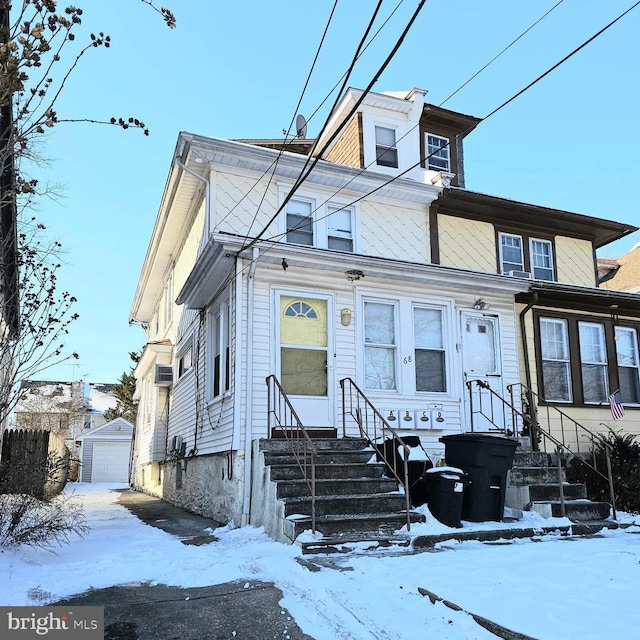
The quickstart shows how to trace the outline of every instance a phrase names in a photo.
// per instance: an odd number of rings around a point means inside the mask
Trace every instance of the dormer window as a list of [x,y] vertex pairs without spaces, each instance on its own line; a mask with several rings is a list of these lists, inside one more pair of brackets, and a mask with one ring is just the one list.
[[427,141],[427,168],[434,171],[438,171],[451,172],[449,147],[450,143],[448,138],[427,133],[426,135]]
[[398,151],[396,145],[396,133],[395,129],[381,126],[375,126],[376,156],[376,163],[380,166],[398,168]]

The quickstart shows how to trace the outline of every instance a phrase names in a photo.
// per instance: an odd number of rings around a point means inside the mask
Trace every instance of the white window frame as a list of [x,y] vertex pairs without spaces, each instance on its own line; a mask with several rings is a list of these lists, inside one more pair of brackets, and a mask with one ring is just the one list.
[[175,368],[178,380],[180,380],[194,369],[194,349],[193,338],[191,335],[179,349],[177,354]]
[[[215,401],[230,392],[232,371],[231,336],[231,325],[230,306],[227,298],[208,311],[207,318],[208,350],[209,357],[207,367],[207,389],[209,401]],[[216,377],[215,359],[219,357],[217,375]]]
[[[638,346],[638,337],[637,330],[632,327],[627,327],[615,326],[615,332],[616,356],[618,371],[618,378],[620,384],[620,369],[631,369],[635,370],[637,383],[640,387],[640,356]],[[621,364],[621,355],[618,350],[619,338],[621,333],[627,333],[631,334],[631,342],[633,350],[633,356],[636,364]],[[626,405],[636,405],[640,404],[640,400],[629,400],[623,397],[622,398],[622,402]]]
[[[525,258],[523,237],[520,235],[503,232],[499,232],[500,267],[503,274],[507,274],[511,271],[525,271]],[[518,239],[520,243],[521,262],[519,268],[514,269],[510,268],[505,270],[505,261],[503,248],[504,248],[503,240],[508,238],[513,239]],[[514,265],[517,263],[510,261],[509,264]]]
[[[313,245],[291,243],[287,242],[288,227],[287,206],[285,206],[279,218],[279,235],[283,242],[300,246],[312,246],[316,248],[329,249],[346,253],[357,253],[359,249],[359,206],[344,198],[331,198],[330,194],[325,195],[308,191],[296,190],[295,195],[290,199],[309,204],[311,208],[313,231]],[[339,211],[347,211],[350,215],[350,235],[344,231],[334,230],[330,227],[330,216]],[[351,251],[329,247],[331,238],[351,241]],[[282,204],[291,188],[290,185],[280,185],[280,204]]]
[[[553,244],[550,240],[530,237],[529,242],[530,268],[533,278],[548,281],[555,281],[554,267]],[[535,253],[533,249],[534,243],[540,243],[548,247],[548,256],[543,256],[549,258],[549,267],[535,265],[535,256],[540,254]],[[548,272],[550,277],[542,277],[539,275],[541,271],[544,272]]]
[[[425,147],[427,168],[432,171],[451,173],[451,169],[450,146],[451,142],[449,138],[436,134],[425,132]],[[437,166],[437,161],[446,161],[446,167]],[[435,139],[433,145],[430,143],[430,138]],[[432,153],[429,149],[433,146],[434,150]]]
[[[398,128],[387,124],[378,123],[374,123],[375,160],[376,166],[385,168],[386,169],[398,169],[400,165],[399,160],[398,137]],[[391,131],[393,134],[394,142],[391,146],[378,141],[378,130]],[[395,164],[391,164],[380,162],[380,156],[391,152],[395,152]]]
[[[580,358],[579,362],[581,371],[582,394],[584,404],[592,404],[599,405],[606,402],[609,394],[609,376],[608,357],[605,330],[604,324],[598,322],[578,321],[578,337],[580,345]],[[603,375],[604,387],[602,397],[591,400],[585,399],[585,384],[584,367],[599,367]],[[602,353],[603,357],[601,361],[589,359],[583,349],[583,336],[582,329],[591,328],[596,328],[600,339],[598,347]]]
[[[569,332],[568,321],[561,318],[539,317],[540,343],[540,347],[541,351],[540,355],[541,379],[543,383],[543,395],[546,402],[573,404],[573,397],[571,357],[569,346]],[[563,363],[567,372],[567,382],[568,398],[547,398],[547,390],[544,386],[545,381],[544,372],[544,361],[558,363]],[[566,356],[563,358],[544,358],[544,352],[543,331],[542,327],[543,323],[555,324],[563,327],[563,340]]]
[[[401,396],[440,399],[452,397],[461,391],[456,383],[459,366],[455,356],[455,326],[456,318],[453,300],[435,298],[423,299],[406,296],[399,297],[375,296],[368,293],[357,292],[359,315],[358,329],[359,335],[358,344],[362,345],[362,353],[359,364],[361,379],[366,392],[372,396],[380,396],[394,394]],[[366,348],[364,318],[364,306],[367,303],[393,304],[395,308],[394,316],[395,328],[395,389],[375,389],[366,387],[366,369],[364,352]],[[434,309],[441,312],[442,339],[444,358],[444,379],[445,387],[443,391],[418,391],[415,366],[415,355],[414,312],[415,308]]]

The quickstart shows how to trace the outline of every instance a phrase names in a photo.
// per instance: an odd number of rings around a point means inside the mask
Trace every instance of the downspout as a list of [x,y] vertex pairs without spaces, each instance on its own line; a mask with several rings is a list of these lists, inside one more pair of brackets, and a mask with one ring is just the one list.
[[247,343],[246,354],[247,360],[246,389],[245,436],[244,486],[244,494],[242,518],[242,526],[248,525],[250,521],[251,486],[252,482],[251,474],[252,466],[251,462],[252,442],[251,438],[253,417],[253,325],[254,279],[259,253],[259,248],[254,246],[252,250],[252,257],[248,274],[247,297]]
[[177,166],[190,175],[204,182],[205,184],[205,210],[204,233],[204,243],[206,243],[209,237],[210,231],[210,181],[193,171],[178,160],[176,160]]

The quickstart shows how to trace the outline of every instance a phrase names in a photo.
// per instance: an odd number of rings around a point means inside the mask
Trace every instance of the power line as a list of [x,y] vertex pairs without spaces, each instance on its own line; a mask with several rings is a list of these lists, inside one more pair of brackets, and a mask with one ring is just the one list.
[[249,236],[260,211],[262,205],[266,196],[279,161],[284,151],[287,138],[290,133],[309,83],[327,34],[339,0],[335,0],[329,17],[312,63],[299,99],[294,111],[290,124],[285,134],[285,138],[274,164],[274,169],[270,176],[247,232],[247,236]]
[[[242,247],[239,253],[255,245],[267,229],[278,216],[303,182],[315,167],[328,147],[341,132],[345,125],[355,113],[370,91],[372,87],[382,74],[397,52],[425,4],[427,0],[421,0],[410,19],[391,51],[368,85],[340,125],[329,138],[311,164],[307,169],[303,168],[303,172],[296,181],[291,190],[287,195],[270,220],[260,233],[247,244]],[[304,163],[306,168],[308,163]]]
[[251,189],[239,200],[223,218],[219,223],[220,224],[234,211],[273,166],[273,171],[269,180],[247,233],[249,234],[254,224],[269,187],[279,161],[288,143],[287,139],[289,135],[299,109],[309,84],[310,80],[335,12],[339,0],[335,0],[324,30],[322,37],[318,46],[310,69],[297,104],[294,110],[290,124],[285,134],[282,146],[275,160],[258,179]]
[[[605,32],[640,4],[639,0],[630,7],[581,44],[535,79],[486,115],[480,122],[484,122],[523,94],[597,38]],[[330,214],[324,216],[315,220],[314,223],[319,221],[341,210],[354,205],[384,188],[423,163],[442,149],[448,147],[450,142],[422,158],[412,165],[397,175],[392,177],[377,187],[357,198],[348,204],[338,208]],[[272,246],[265,249],[268,250],[277,244],[277,239],[282,237],[286,234],[279,234],[268,239],[273,242]],[[460,135],[463,137],[476,126],[474,125],[463,131]],[[249,267],[253,261],[252,259],[249,264],[243,270]],[[326,204],[328,200],[317,208]]]

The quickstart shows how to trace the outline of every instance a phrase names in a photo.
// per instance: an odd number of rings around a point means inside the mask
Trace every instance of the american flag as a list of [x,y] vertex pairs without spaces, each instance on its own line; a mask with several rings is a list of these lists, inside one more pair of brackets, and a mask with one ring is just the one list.
[[619,419],[624,417],[625,413],[623,405],[621,401],[619,390],[609,395],[609,402],[612,416],[614,420]]

